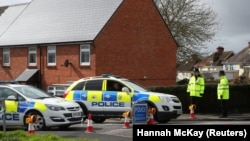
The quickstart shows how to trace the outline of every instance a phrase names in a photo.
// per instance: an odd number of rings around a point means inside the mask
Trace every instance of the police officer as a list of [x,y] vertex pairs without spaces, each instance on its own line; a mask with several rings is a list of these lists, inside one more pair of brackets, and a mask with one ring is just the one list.
[[225,73],[222,69],[220,72],[219,70],[219,82],[217,88],[217,98],[220,104],[221,109],[221,113],[220,118],[223,118],[228,116],[228,109],[229,93],[229,85],[227,77],[226,78]]
[[205,81],[203,77],[201,75],[198,68],[194,68],[193,73],[193,74],[190,79],[188,84],[187,91],[190,95],[190,97],[191,105],[195,105],[195,109],[199,112],[202,112],[197,110],[201,110],[200,109],[199,105],[202,97],[203,97],[205,86]]
[[112,86],[111,91],[121,91],[121,89],[120,85],[116,82],[113,83],[113,88]]

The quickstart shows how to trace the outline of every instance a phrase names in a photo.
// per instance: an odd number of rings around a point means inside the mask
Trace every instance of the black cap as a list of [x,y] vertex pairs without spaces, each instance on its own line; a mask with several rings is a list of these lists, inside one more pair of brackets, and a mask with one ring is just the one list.
[[224,70],[220,70],[219,73],[219,75],[225,75],[225,74]]
[[194,71],[195,72],[199,72],[199,69],[198,68],[194,68],[193,72]]

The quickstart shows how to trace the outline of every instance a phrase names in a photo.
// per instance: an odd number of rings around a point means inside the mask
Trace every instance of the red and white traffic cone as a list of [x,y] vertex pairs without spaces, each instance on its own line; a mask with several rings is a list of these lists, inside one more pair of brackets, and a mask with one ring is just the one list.
[[129,117],[125,117],[124,121],[124,125],[123,128],[129,128],[130,126],[130,124]]
[[88,118],[87,124],[86,133],[93,133],[94,131],[93,130],[92,119],[92,115],[90,114],[89,113]]
[[35,134],[35,130],[34,125],[33,123],[29,123],[28,126],[28,134]]
[[149,114],[150,118],[148,122],[148,124],[153,125],[155,123],[153,113],[151,113]]
[[124,128],[129,128],[130,126],[130,118],[129,120],[130,113],[131,112],[127,111],[123,113],[124,121],[123,129]]
[[156,111],[156,109],[154,108],[150,108],[149,110],[148,108],[148,113],[150,117],[149,118],[148,124],[153,125],[155,123],[154,119],[154,115]]
[[26,119],[26,123],[28,123],[28,134],[35,134],[35,131],[34,122],[35,124],[37,120],[37,116],[36,115],[32,115],[30,116]]
[[189,106],[190,112],[189,118],[194,119],[195,117],[195,111],[194,113],[195,105],[193,104]]

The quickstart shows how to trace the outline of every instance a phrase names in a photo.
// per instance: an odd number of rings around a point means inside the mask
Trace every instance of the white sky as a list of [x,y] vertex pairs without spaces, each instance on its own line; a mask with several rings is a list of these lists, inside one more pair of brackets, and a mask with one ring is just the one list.
[[218,17],[217,16],[219,22],[221,26],[221,28],[217,33],[214,39],[213,43],[207,44],[209,49],[210,49],[210,52],[214,52],[218,46],[223,46],[226,51],[233,51],[237,53],[244,48],[248,46],[248,42],[250,42],[250,11],[249,13],[250,0],[202,0],[205,2],[216,12]]
[[[248,46],[248,42],[250,42],[250,14],[249,10],[250,4],[250,0],[200,0],[208,4],[217,14],[218,15],[217,20],[220,22],[221,28],[217,33],[214,38],[213,42],[207,44],[208,49],[207,51],[211,53],[215,51],[218,46],[223,46],[225,49],[225,51],[233,51],[236,53],[238,52],[247,46]],[[22,3],[26,2],[30,2],[32,0],[0,0],[0,6],[14,4]]]

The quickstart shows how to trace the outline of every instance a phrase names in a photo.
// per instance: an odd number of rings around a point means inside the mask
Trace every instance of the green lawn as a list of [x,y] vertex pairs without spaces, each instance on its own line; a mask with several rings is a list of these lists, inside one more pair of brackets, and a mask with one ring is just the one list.
[[0,132],[0,141],[98,141],[97,139],[93,140],[87,139],[75,139],[67,138],[69,139],[62,138],[56,135],[52,134],[45,134],[41,135],[37,134],[29,134],[25,131],[21,130],[15,130],[17,131],[8,132],[4,133],[6,132]]

